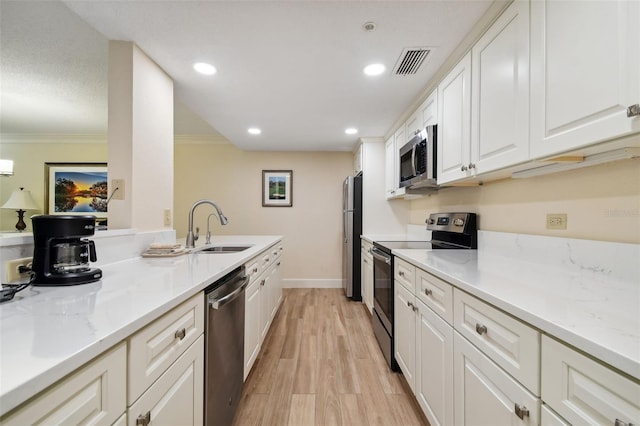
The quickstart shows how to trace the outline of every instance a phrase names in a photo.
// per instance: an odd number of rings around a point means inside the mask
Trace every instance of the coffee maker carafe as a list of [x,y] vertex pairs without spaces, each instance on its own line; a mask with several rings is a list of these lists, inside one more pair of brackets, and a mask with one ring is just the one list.
[[103,272],[97,268],[91,268],[89,263],[97,260],[94,241],[84,238],[94,234],[96,217],[91,215],[82,216],[66,215],[38,215],[31,218],[33,226],[34,246],[34,251],[32,271],[34,275],[32,279],[32,285],[41,286],[73,285],[89,283],[100,280]]

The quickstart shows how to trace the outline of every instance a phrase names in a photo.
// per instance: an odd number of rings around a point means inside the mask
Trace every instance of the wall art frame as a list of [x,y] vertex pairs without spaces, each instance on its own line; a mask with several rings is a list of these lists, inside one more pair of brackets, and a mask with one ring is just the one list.
[[292,207],[293,203],[293,170],[262,170],[262,207]]

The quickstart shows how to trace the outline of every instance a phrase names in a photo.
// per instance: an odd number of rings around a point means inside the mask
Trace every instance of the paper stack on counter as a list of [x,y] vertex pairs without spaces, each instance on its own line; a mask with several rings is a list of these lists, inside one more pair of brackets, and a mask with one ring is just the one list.
[[187,253],[187,251],[181,244],[177,243],[152,243],[147,250],[142,253],[142,257],[172,257],[181,255]]

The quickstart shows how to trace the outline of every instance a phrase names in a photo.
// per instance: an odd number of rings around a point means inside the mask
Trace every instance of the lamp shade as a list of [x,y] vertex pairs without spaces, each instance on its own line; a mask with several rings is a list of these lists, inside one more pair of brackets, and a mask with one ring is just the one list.
[[11,176],[14,174],[13,169],[13,162],[12,160],[4,159],[0,159],[0,176]]
[[24,188],[20,188],[19,190],[14,190],[11,195],[8,201],[1,207],[2,209],[21,210],[38,210],[39,208],[32,196],[30,190],[24,190]]

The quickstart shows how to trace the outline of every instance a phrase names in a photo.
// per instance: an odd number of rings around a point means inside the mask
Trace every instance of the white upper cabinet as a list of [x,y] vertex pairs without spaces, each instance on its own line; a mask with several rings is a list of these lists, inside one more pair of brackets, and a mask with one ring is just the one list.
[[418,110],[421,117],[421,125],[420,129],[423,129],[430,125],[435,125],[438,121],[438,112],[437,103],[438,97],[437,90],[434,90],[427,98],[419,108]]
[[640,116],[627,117],[627,108],[640,102],[640,2],[634,0],[573,2],[540,0],[531,3],[531,152],[534,159],[640,131]]
[[438,86],[438,112],[437,173],[439,184],[455,181],[469,176],[468,165],[470,161],[470,135],[471,83],[471,53],[468,53],[451,71]]
[[422,114],[420,109],[418,109],[409,117],[405,123],[406,136],[406,140],[403,142],[399,142],[398,149],[400,148],[407,142],[416,134],[423,129],[422,124]]
[[471,119],[471,162],[466,166],[477,174],[495,170],[526,161],[529,156],[529,1],[515,0],[475,45],[472,50]]

